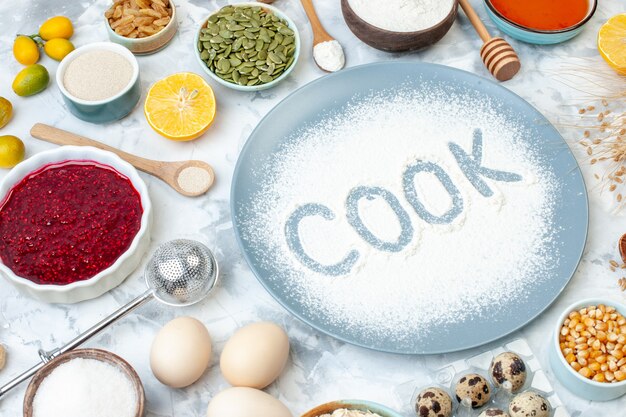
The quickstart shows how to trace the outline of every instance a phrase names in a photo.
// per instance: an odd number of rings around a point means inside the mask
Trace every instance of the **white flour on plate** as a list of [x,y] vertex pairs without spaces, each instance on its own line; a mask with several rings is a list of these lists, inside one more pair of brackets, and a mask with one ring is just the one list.
[[[548,277],[545,272],[559,259],[552,241],[551,222],[557,181],[553,174],[541,168],[540,155],[523,139],[531,133],[515,121],[498,113],[494,103],[465,97],[451,97],[446,92],[424,84],[423,90],[396,92],[390,96],[359,97],[342,113],[328,116],[294,134],[259,175],[263,182],[262,192],[255,194],[248,209],[244,238],[250,246],[259,250],[267,265],[279,272],[268,278],[278,282],[302,306],[305,316],[363,334],[394,339],[415,335],[423,337],[443,324],[462,322],[483,316],[487,309],[491,312],[525,297],[528,290]],[[361,224],[381,242],[399,243],[392,251],[373,247],[348,220],[348,197],[357,187],[382,187],[408,218],[412,234],[402,228],[400,218],[381,197],[356,199]],[[417,173],[413,181],[403,178],[404,172],[417,162],[435,164],[448,175],[456,188],[462,209],[447,223],[423,220],[411,202],[417,198],[428,212],[437,217],[454,208],[451,196],[433,174]],[[304,253],[320,266],[334,265],[356,254],[356,262],[333,274],[317,272],[289,247],[286,226],[300,208],[312,204],[324,205],[331,213],[327,218],[309,213],[301,218],[295,229]],[[482,152],[477,159],[481,168],[507,172],[517,177],[517,181],[505,182],[478,175],[491,193],[487,198],[485,188],[474,186],[451,151],[452,145],[471,156],[478,128],[482,138]],[[412,196],[406,193],[407,186],[415,191]]]

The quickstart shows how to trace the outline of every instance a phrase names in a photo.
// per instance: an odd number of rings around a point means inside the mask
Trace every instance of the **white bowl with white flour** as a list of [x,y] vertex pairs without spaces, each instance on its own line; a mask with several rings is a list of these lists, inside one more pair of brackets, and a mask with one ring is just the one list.
[[458,5],[457,0],[391,0],[381,1],[359,0],[341,0],[342,10],[347,25],[356,36],[368,45],[381,50],[396,52],[422,49],[439,41],[448,31],[456,19]]

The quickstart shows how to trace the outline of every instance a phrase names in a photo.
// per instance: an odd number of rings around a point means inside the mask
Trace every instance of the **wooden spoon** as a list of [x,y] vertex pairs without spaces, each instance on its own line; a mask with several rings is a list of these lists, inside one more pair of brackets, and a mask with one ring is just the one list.
[[[313,44],[314,52],[316,46],[321,43],[334,41],[337,42],[324,28],[315,10],[312,0],[301,0],[302,5],[306,13],[311,24],[312,29],[313,33]],[[325,71],[330,72],[330,70],[322,66],[315,58],[315,53],[314,56],[315,61],[319,68]]]
[[[208,164],[204,162],[195,160],[170,162],[150,160],[133,155],[85,137],[75,134],[47,125],[38,123],[33,126],[30,132],[33,137],[52,143],[60,145],[90,146],[107,151],[112,152],[141,171],[152,175],[164,181],[182,195],[193,197],[201,195],[207,192],[213,184],[215,179],[215,175],[212,167]],[[179,177],[187,168],[199,168],[206,171],[206,177],[200,180],[198,184],[194,184],[185,188],[180,185]],[[188,171],[185,175],[191,174]]]
[[483,41],[484,43],[480,51],[481,57],[485,65],[494,77],[500,81],[506,81],[512,78],[517,74],[521,67],[521,63],[518,56],[512,46],[503,39],[498,37],[492,38],[488,31],[470,4],[468,0],[458,0],[461,6],[473,26]]

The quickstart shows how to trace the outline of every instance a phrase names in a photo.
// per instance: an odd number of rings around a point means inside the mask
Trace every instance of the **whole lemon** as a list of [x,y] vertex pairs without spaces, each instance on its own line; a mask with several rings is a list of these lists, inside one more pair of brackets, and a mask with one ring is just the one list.
[[12,168],[24,159],[25,151],[25,147],[22,141],[15,136],[9,135],[0,136],[0,168]]
[[46,42],[44,46],[44,50],[47,55],[51,58],[55,60],[60,61],[71,52],[74,50],[74,46],[69,40],[62,38],[55,38]]
[[23,65],[31,65],[37,63],[40,57],[38,46],[35,41],[31,37],[20,35],[15,38],[13,46],[13,53],[16,60]]
[[0,129],[7,125],[12,116],[13,111],[12,110],[12,105],[10,101],[3,97],[0,97]]
[[61,16],[57,16],[49,19],[43,23],[39,30],[39,36],[43,39],[47,41],[56,38],[60,38],[69,39],[73,34],[73,26],[71,22],[67,17]]
[[20,96],[29,96],[37,94],[46,89],[49,82],[49,74],[45,67],[39,64],[35,64],[27,67],[20,71],[15,78],[12,85],[13,91]]

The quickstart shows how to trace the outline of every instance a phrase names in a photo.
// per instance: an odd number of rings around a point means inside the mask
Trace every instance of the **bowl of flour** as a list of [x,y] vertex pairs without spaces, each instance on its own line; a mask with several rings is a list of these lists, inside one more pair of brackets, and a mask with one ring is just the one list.
[[127,48],[112,42],[96,42],[79,47],[70,53],[59,65],[56,75],[57,84],[67,108],[73,115],[82,120],[97,124],[108,123],[121,119],[130,113],[136,107],[141,95],[141,90],[139,68],[137,60]]
[[456,19],[458,4],[457,0],[387,0],[383,2],[378,2],[367,0],[341,0],[343,17],[352,32],[363,42],[377,49],[390,52],[411,51],[418,50],[429,46],[439,41],[449,30]]
[[384,405],[369,401],[359,400],[342,400],[327,403],[320,405],[305,413],[300,417],[401,417],[400,414]]

